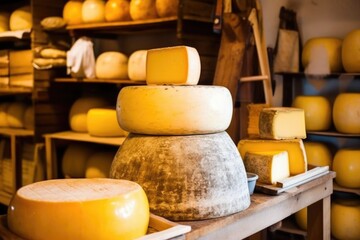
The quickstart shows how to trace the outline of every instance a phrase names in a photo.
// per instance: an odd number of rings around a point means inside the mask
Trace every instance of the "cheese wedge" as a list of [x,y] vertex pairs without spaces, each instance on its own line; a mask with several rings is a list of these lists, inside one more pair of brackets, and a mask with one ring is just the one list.
[[152,49],[148,50],[147,56],[146,69],[146,81],[148,85],[155,84],[187,85],[194,85],[198,84],[200,78],[201,66],[200,58],[199,54],[196,49],[191,47],[185,46],[176,46],[174,47]]
[[256,174],[259,176],[258,181],[262,183],[275,185],[277,181],[281,180],[290,176],[289,166],[289,162],[288,153],[285,151],[270,151],[266,152],[245,152],[244,162],[245,168],[247,172],[251,172]]
[[307,161],[306,154],[304,146],[302,139],[282,140],[268,140],[244,139],[239,141],[238,145],[238,149],[242,158],[244,159],[246,152],[272,151],[288,151],[289,161],[290,175],[296,175],[307,171]]
[[137,183],[125,180],[99,178],[93,179],[61,179],[44,181],[31,184],[19,189],[10,203],[7,216],[9,229],[21,238],[28,239],[46,240],[50,239],[54,240],[73,239],[82,240],[95,239],[99,240],[114,239],[134,239],[146,234],[149,220],[149,207],[147,197],[143,189]]
[[123,137],[127,135],[128,133],[122,129],[121,128],[118,123],[117,118],[116,111],[115,109],[107,108],[93,108],[88,111],[87,116],[87,127],[89,135],[99,137]]
[[273,108],[265,108],[260,112],[259,119],[259,128],[260,138],[271,139],[293,139],[297,138],[304,139],[306,138],[305,117],[304,110],[299,108],[281,107],[275,107]]

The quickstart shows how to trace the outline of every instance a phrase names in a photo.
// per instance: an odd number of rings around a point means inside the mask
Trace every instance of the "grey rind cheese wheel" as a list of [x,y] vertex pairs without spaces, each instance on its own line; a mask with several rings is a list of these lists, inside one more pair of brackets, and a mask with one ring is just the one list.
[[197,220],[221,217],[241,211],[249,207],[250,200],[245,169],[237,148],[227,133],[224,131],[219,133],[199,135],[177,136],[155,136],[130,133],[118,151],[111,166],[110,174],[111,178],[132,180],[138,183],[144,188],[149,200],[151,213],[176,221],[185,220]]

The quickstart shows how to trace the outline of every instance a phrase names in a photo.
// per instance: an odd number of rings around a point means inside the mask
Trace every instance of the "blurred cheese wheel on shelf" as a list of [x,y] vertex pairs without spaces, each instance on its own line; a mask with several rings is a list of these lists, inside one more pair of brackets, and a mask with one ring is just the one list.
[[227,88],[219,86],[207,86],[203,85],[189,86],[159,86],[154,85],[150,86],[130,86],[122,88],[118,96],[117,105],[117,115],[120,126],[125,130],[129,132],[144,134],[161,135],[179,135],[202,134],[214,133],[223,131],[227,129],[230,123],[232,116],[232,100],[230,92]]
[[82,11],[83,1],[69,0],[65,5],[63,9],[63,18],[66,22],[68,25],[72,25],[79,24],[83,23],[82,16]]
[[32,18],[31,7],[29,6],[24,6],[20,8],[19,8],[12,12],[10,18],[9,23],[9,27],[11,31],[22,30],[31,29],[32,27]]
[[109,52],[105,52],[99,55],[96,60],[96,64],[95,68],[96,76],[99,79],[128,79],[128,57],[124,54],[120,52],[110,51]]
[[12,232],[23,239],[53,240],[74,239],[78,240],[99,239],[135,239],[146,234],[149,222],[149,206],[146,194],[140,185],[134,182],[123,180],[99,178],[95,179],[60,179],[37,182],[23,187],[18,190],[10,203],[7,216],[7,225]]
[[156,0],[156,7],[157,13],[159,16],[160,17],[166,17],[177,16],[179,5],[179,0]]
[[127,135],[128,133],[122,129],[121,128],[117,120],[117,114],[115,109],[105,108],[93,108],[88,111],[87,118],[87,124],[88,132],[91,136],[102,137],[123,137]]
[[128,62],[128,73],[130,80],[137,81],[145,81],[146,79],[146,66],[147,50],[140,50],[133,52],[130,56]]
[[335,182],[339,185],[343,187],[350,188],[360,188],[360,149],[343,148],[338,150],[335,154],[333,161],[333,170],[336,174]]
[[306,154],[307,158],[308,164],[314,166],[327,166],[331,169],[333,157],[331,152],[329,148],[326,144],[321,142],[317,142],[305,141],[304,144]]
[[95,151],[95,149],[85,144],[79,143],[72,143],[67,146],[67,147],[62,158],[62,171],[65,177],[76,178],[81,178],[85,177],[86,163],[89,158]]
[[82,19],[84,23],[94,23],[105,22],[105,1],[101,0],[86,0],[83,2],[82,9]]
[[156,9],[156,0],[131,0],[130,3],[130,14],[132,19],[135,20],[144,20],[153,19],[158,17]]
[[10,105],[10,103],[8,102],[4,102],[0,104],[0,127],[9,127],[7,120],[7,114],[8,108]]
[[10,30],[9,26],[10,14],[6,12],[0,12],[0,32],[10,31],[8,30]]
[[295,218],[295,220],[298,226],[303,230],[307,230],[307,207],[305,207],[294,214]]
[[119,21],[129,21],[131,20],[130,11],[130,1],[128,0],[110,0],[106,2],[105,7],[105,17],[106,21],[110,22]]
[[341,239],[356,240],[360,239],[360,199],[342,199],[338,199],[332,200],[331,207],[331,235],[337,239]]
[[87,114],[90,109],[95,108],[99,108],[108,106],[109,104],[105,99],[98,97],[81,97],[75,101],[71,107],[69,115],[69,121],[71,130],[78,132],[88,132],[87,123]]
[[7,122],[8,127],[13,128],[24,128],[24,117],[26,109],[28,105],[26,103],[20,102],[11,102],[7,110],[6,120]]
[[34,119],[35,115],[34,111],[34,107],[33,105],[29,105],[26,109],[24,115],[24,128],[26,129],[33,130],[34,128]]
[[360,93],[340,93],[336,98],[333,105],[333,110],[332,115],[334,124],[337,131],[343,133],[356,134],[360,134]]
[[305,113],[305,122],[306,130],[311,131],[324,131],[329,129],[331,125],[332,121],[331,109],[331,105],[328,99],[322,96],[306,96],[300,95],[302,96],[298,96],[293,100],[292,107],[300,108],[304,109]]
[[88,178],[109,178],[110,170],[112,162],[116,153],[116,151],[112,152],[97,152],[91,155],[87,161],[86,164],[85,177]]
[[303,67],[306,68],[311,64],[319,65],[318,68],[324,64],[325,64],[331,72],[341,72],[342,68],[341,53],[342,40],[337,38],[329,37],[320,37],[318,38],[312,38],[305,42],[302,52],[301,58]]
[[341,52],[342,56],[342,60],[345,71],[351,73],[359,73],[360,71],[360,29],[356,29],[347,34],[344,39],[342,44],[342,48]]

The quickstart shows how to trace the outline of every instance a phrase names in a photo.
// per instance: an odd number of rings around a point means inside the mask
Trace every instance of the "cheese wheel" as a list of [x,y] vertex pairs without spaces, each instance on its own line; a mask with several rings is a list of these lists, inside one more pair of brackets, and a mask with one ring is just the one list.
[[110,0],[106,2],[105,7],[105,17],[106,21],[110,22],[119,21],[129,21],[131,20],[130,11],[130,1],[128,0]]
[[343,149],[338,150],[335,154],[333,161],[333,169],[336,173],[335,182],[339,185],[348,188],[360,188],[360,149],[343,148]]
[[66,149],[62,158],[61,167],[62,165],[62,171],[65,177],[77,178],[81,178],[85,177],[86,163],[89,158],[95,151],[96,150],[90,147],[85,144],[77,143],[70,143],[72,144],[68,145]]
[[296,175],[307,171],[307,160],[303,142],[302,139],[282,140],[281,141],[277,140],[268,140],[246,139],[241,139],[238,144],[238,149],[242,158],[244,158],[247,152],[266,151],[287,151],[289,159],[290,175]]
[[307,158],[308,165],[317,166],[328,166],[331,170],[333,157],[331,152],[329,148],[325,143],[319,142],[314,142],[306,141],[308,142],[304,142],[304,145]]
[[99,179],[61,179],[44,181],[31,184],[21,188],[17,191],[9,206],[7,218],[9,229],[18,236],[25,239],[52,240],[74,239],[81,240],[96,239],[100,240],[113,239],[134,239],[145,235],[148,227],[149,219],[149,208],[147,198],[142,188],[134,182],[123,180],[97,178]]
[[356,73],[360,72],[360,50],[359,52],[360,46],[360,29],[354,29],[345,36],[343,41],[342,44],[341,53],[341,57],[345,71],[351,73]]
[[186,46],[176,46],[174,47],[160,48],[148,50],[146,62],[146,81],[148,85],[155,84],[187,85],[194,85],[198,84],[200,78],[201,66],[200,58],[199,54],[195,48]]
[[322,96],[308,96],[300,95],[295,98],[292,104],[292,107],[304,109],[305,113],[305,122],[306,130],[311,131],[324,131],[329,129],[331,125],[332,121],[332,108],[330,103],[328,99]]
[[83,23],[82,16],[82,9],[83,1],[80,1],[71,0],[67,1],[63,9],[63,17],[67,24],[70,25],[79,24]]
[[90,156],[86,162],[86,166],[85,175],[86,178],[108,178],[109,176],[111,165],[113,160],[116,153],[117,152],[96,152]]
[[303,230],[307,230],[307,207],[305,207],[294,214],[295,218],[295,220],[298,226]]
[[10,105],[10,103],[8,102],[4,102],[0,104],[0,127],[9,127],[7,120],[7,114],[8,108]]
[[147,50],[139,50],[132,53],[129,58],[128,65],[128,74],[130,79],[134,81],[145,81],[146,79],[146,64]]
[[83,2],[82,9],[82,19],[84,23],[92,23],[105,22],[105,1],[101,0],[86,0]]
[[149,199],[151,212],[172,220],[195,220],[213,218],[228,215],[246,209],[250,204],[250,197],[247,182],[247,178],[244,166],[235,145],[229,135],[225,132],[211,134],[180,136],[158,136],[131,134],[127,137],[114,159],[110,172],[110,178],[127,179],[139,183],[144,189]]
[[127,132],[122,129],[121,128],[118,123],[117,118],[116,110],[115,109],[105,108],[93,108],[88,111],[87,116],[87,125],[88,131],[91,136],[102,137],[117,137],[126,136]]
[[0,32],[5,32],[10,30],[9,25],[10,14],[6,12],[0,12]]
[[136,133],[158,135],[176,135],[205,134],[219,132],[226,130],[230,123],[232,115],[232,100],[230,92],[227,88],[219,86],[204,86],[130,86],[122,88],[119,94],[117,102],[117,115],[120,126],[126,131]]
[[95,70],[96,74],[96,77],[100,79],[128,79],[128,57],[124,54],[119,52],[111,51],[109,52],[105,52],[99,55],[96,60]]
[[31,7],[29,6],[24,6],[22,7],[21,7],[12,12],[9,21],[9,27],[11,31],[21,30],[25,30],[33,28],[32,27],[32,20]]
[[250,138],[258,138],[260,137],[259,128],[259,120],[260,112],[265,108],[270,107],[269,104],[254,104],[252,103],[247,105],[248,115],[248,125],[247,132]]
[[333,106],[332,116],[334,124],[337,131],[343,133],[360,134],[360,93],[342,93],[336,96]]
[[265,108],[260,112],[259,121],[259,128],[260,138],[271,139],[291,139],[300,138],[302,139],[306,138],[305,117],[304,110],[299,108],[279,107],[275,107],[273,108]]
[[13,128],[24,128],[24,119],[25,113],[27,106],[27,104],[22,102],[11,102],[7,110],[6,120],[7,122],[8,127]]
[[131,0],[130,3],[130,15],[133,20],[144,20],[153,19],[158,17],[156,10],[156,6],[155,4],[156,0]]
[[34,119],[35,117],[34,106],[30,105],[26,108],[24,115],[24,127],[25,129],[34,130]]
[[81,97],[75,101],[71,107],[69,115],[69,121],[71,130],[78,132],[88,132],[87,123],[87,114],[90,109],[108,106],[108,102],[106,100],[99,97]]
[[262,183],[269,184],[276,184],[276,182],[284,179],[290,176],[289,165],[289,159],[287,151],[276,151],[262,152],[245,152],[244,162],[245,168],[247,172],[254,173],[258,175],[258,181]]
[[156,0],[156,10],[159,17],[166,17],[177,16],[178,12],[179,4],[179,0]]

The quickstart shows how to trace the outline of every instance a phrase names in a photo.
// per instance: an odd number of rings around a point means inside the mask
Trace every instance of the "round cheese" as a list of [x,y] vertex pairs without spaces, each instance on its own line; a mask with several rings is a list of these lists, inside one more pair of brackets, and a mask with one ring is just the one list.
[[113,160],[116,153],[117,152],[96,152],[90,156],[86,163],[85,177],[88,178],[109,178],[110,168]]
[[121,128],[118,123],[117,118],[116,110],[115,109],[105,108],[93,108],[88,111],[87,118],[87,124],[88,132],[91,136],[102,137],[122,137],[127,135],[127,132],[122,129]]
[[33,130],[34,128],[34,117],[35,119],[34,107],[31,105],[29,105],[26,109],[24,115],[24,128],[26,129]]
[[77,143],[73,143],[68,146],[67,147],[62,158],[61,167],[62,165],[62,171],[65,177],[76,178],[81,178],[85,177],[86,163],[89,158],[95,151],[94,149],[90,147],[85,144]]
[[149,207],[147,198],[142,188],[136,183],[124,180],[97,178],[99,179],[61,179],[44,181],[31,184],[21,188],[16,193],[9,206],[7,216],[9,229],[18,236],[25,239],[52,240],[74,239],[81,240],[96,239],[100,240],[111,239],[134,239],[145,235],[148,228],[149,218]]
[[360,93],[340,93],[336,98],[333,105],[333,110],[332,114],[333,120],[335,127],[338,132],[347,133],[360,134]]
[[345,148],[337,151],[335,154],[333,161],[333,169],[336,173],[336,177],[335,179],[336,183],[343,187],[350,188],[360,188],[360,149],[355,149]]
[[97,97],[81,97],[75,101],[71,107],[69,115],[69,122],[71,130],[78,132],[88,132],[87,123],[87,114],[90,109],[108,106],[108,102],[104,99]]
[[295,218],[295,220],[298,226],[303,230],[307,230],[307,207],[304,208],[294,214]]
[[128,65],[128,74],[130,79],[134,81],[145,81],[146,79],[146,64],[147,50],[139,50],[132,53],[129,58]]
[[332,200],[331,207],[331,235],[337,239],[349,239],[353,240],[360,239],[360,229],[359,225],[360,221],[360,199],[336,199]]
[[120,126],[125,130],[129,132],[144,134],[161,135],[178,135],[201,134],[206,134],[224,131],[228,128],[232,117],[232,100],[230,92],[227,88],[219,86],[156,86],[130,86],[122,88],[119,94],[117,102],[117,115]]
[[83,2],[82,9],[82,19],[84,23],[90,23],[105,22],[105,1],[101,0],[86,0]]
[[24,6],[20,8],[19,8],[12,12],[10,18],[9,22],[9,26],[11,31],[22,30],[31,29],[32,27],[32,20],[31,7],[29,6]]
[[177,16],[178,12],[179,4],[179,0],[156,0],[156,10],[159,17],[166,17]]
[[158,17],[156,10],[156,6],[155,4],[156,0],[131,0],[130,3],[130,14],[132,19],[135,20],[144,20],[153,19]]
[[346,72],[355,73],[356,73],[360,72],[360,29],[355,29],[346,35],[344,39],[342,44],[341,55],[344,68]]
[[110,178],[127,179],[139,183],[144,189],[149,199],[151,212],[172,220],[193,220],[206,219],[224,216],[246,209],[250,204],[250,197],[247,182],[247,178],[244,166],[236,147],[229,135],[225,132],[211,134],[180,136],[155,136],[132,134],[128,136],[115,156],[110,172]]
[[7,122],[8,127],[13,128],[24,128],[24,117],[27,106],[27,104],[22,102],[12,102],[9,106],[7,110],[6,120]]
[[305,113],[305,124],[306,130],[311,131],[322,131],[327,130],[330,128],[332,121],[331,109],[331,105],[328,99],[322,96],[304,96],[300,95],[302,96],[297,96],[294,100],[292,104],[293,107],[300,108],[304,109]]
[[319,142],[313,142],[307,141],[303,143],[305,144],[304,145],[307,158],[308,164],[314,166],[329,166],[330,169],[332,166],[332,161],[333,157],[331,152],[329,148],[325,143]]
[[9,127],[7,120],[7,114],[8,108],[10,105],[10,103],[8,102],[4,102],[0,104],[0,127]]
[[9,25],[10,14],[6,12],[0,12],[0,32],[10,31],[8,30],[10,30]]
[[128,0],[110,0],[106,2],[105,7],[105,17],[106,21],[110,22],[119,21],[129,21],[131,20],[130,11],[130,1]]
[[83,23],[82,16],[82,9],[83,1],[81,1],[69,0],[65,5],[63,9],[63,18],[69,26],[70,25],[79,24]]
[[96,64],[95,69],[96,73],[96,77],[100,79],[128,79],[128,57],[124,54],[119,52],[111,51],[109,52],[105,52],[99,55],[96,60]]

